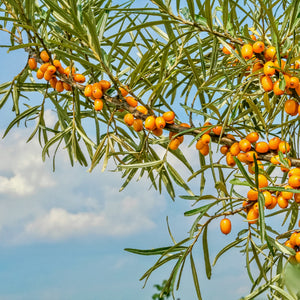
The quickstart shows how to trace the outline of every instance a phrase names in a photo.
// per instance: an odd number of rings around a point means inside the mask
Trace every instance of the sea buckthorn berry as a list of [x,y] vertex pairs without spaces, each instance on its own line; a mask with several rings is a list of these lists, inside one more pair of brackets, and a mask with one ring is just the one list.
[[290,146],[288,142],[282,141],[281,141],[278,146],[278,150],[285,154],[286,152],[287,154],[290,150]]
[[275,66],[273,62],[271,61],[269,61],[265,63],[264,68],[264,74],[267,76],[273,76],[275,73],[276,69],[273,67]]
[[225,218],[221,220],[220,223],[220,229],[222,233],[227,235],[228,234],[231,232],[231,221],[227,218]]
[[224,155],[229,151],[229,147],[226,145],[224,145],[220,147],[220,152]]
[[285,246],[290,248],[294,248],[294,245],[291,244],[290,240],[287,240],[284,244]]
[[37,63],[35,59],[36,58],[29,58],[28,63],[28,65],[31,70],[35,70],[37,67]]
[[135,119],[133,123],[133,127],[136,132],[142,131],[143,129],[143,123],[141,119]]
[[46,71],[52,74],[54,74],[56,71],[56,67],[52,65],[49,65]]
[[273,60],[276,56],[276,48],[273,46],[271,46],[267,48],[264,53],[264,56],[266,60]]
[[65,69],[61,66],[57,66],[59,67],[56,67],[58,72],[61,74],[65,74]]
[[36,74],[36,76],[38,79],[42,79],[44,76],[44,74],[39,68]]
[[61,62],[58,60],[53,60],[53,64],[56,68],[61,67]]
[[[170,140],[173,139],[173,135],[174,136],[178,133],[174,132],[169,132],[169,138]],[[184,139],[184,137],[182,134],[181,136],[177,136],[176,139],[177,139],[181,142],[179,143],[182,143]],[[196,145],[197,147],[197,144]]]
[[246,152],[247,152],[251,150],[251,142],[247,139],[242,139],[239,143],[239,147],[241,151]]
[[180,126],[182,127],[191,128],[191,126],[189,124],[185,123],[181,123]]
[[[227,55],[231,54],[231,51],[224,46],[222,49],[222,52]],[[230,43],[228,46],[233,49],[234,49],[234,45],[233,47]]]
[[275,82],[273,86],[273,91],[275,95],[279,96],[284,94],[284,90],[280,89],[280,80],[279,80],[275,81]]
[[246,138],[250,143],[254,143],[257,142],[258,138],[259,140],[259,136],[257,132],[253,132],[249,133],[246,137]]
[[160,116],[161,117],[157,117],[155,121],[156,125],[156,128],[160,128],[163,129],[166,125],[165,119],[164,118]]
[[[288,200],[292,199],[293,195],[293,192],[286,191],[282,191],[280,194],[282,197]],[[288,185],[284,187],[286,188],[284,189],[294,189],[289,185]]]
[[246,153],[244,153],[240,152],[237,156],[237,157],[240,162],[247,163],[248,162],[247,159]]
[[222,126],[217,126],[212,129],[213,133],[219,136],[219,134],[220,136],[223,128]]
[[138,105],[138,101],[131,96],[127,96],[126,98],[125,96],[125,99],[128,104],[129,105],[133,107],[136,107]]
[[288,174],[289,178],[290,177],[294,175],[300,176],[300,168],[296,167],[296,168],[291,169]]
[[208,144],[204,144],[204,146],[198,151],[204,156],[205,156],[209,154],[209,145]]
[[293,175],[291,176],[290,176],[288,180],[288,184],[293,188],[299,188],[300,186],[300,176],[298,175]]
[[252,208],[258,213],[259,213],[259,204],[257,201],[253,206]]
[[298,233],[297,232],[293,232],[291,235],[289,241],[290,239],[290,243],[294,246],[292,247],[296,246],[296,241]]
[[263,91],[269,92],[273,90],[273,84],[272,80],[269,76],[265,75],[266,76],[262,76],[261,78],[261,82],[262,88],[265,90]]
[[92,90],[93,86],[90,84],[86,85],[86,86],[84,90],[84,95],[87,97],[91,97],[92,95]]
[[282,75],[284,76],[285,83],[285,87],[287,91],[288,90],[290,86],[290,76],[286,74]]
[[237,142],[233,144],[232,144],[230,148],[230,152],[233,156],[237,156],[240,152],[239,143]]
[[250,36],[253,41],[257,41],[255,40],[257,39],[255,35],[250,35]]
[[155,129],[156,128],[155,117],[153,116],[148,116],[145,121],[145,124],[144,125],[147,130],[151,131]]
[[165,118],[166,123],[173,123],[173,122],[175,118],[175,113],[172,111],[167,111],[169,112],[165,112],[163,115],[164,120]]
[[262,53],[264,51],[265,47],[264,43],[261,41],[256,41],[253,45],[253,52],[256,53]]
[[258,191],[256,190],[250,189],[247,193],[247,197],[249,200],[250,201],[256,201],[258,198]]
[[63,82],[60,80],[58,81],[57,82],[55,88],[57,92],[63,92],[64,90]]
[[205,143],[201,140],[203,139],[199,139],[196,144],[196,149],[199,150],[205,146]]
[[244,200],[242,204],[242,207],[244,207],[244,211],[247,212],[249,208],[250,207],[245,207],[247,206],[252,202],[249,202],[245,200]]
[[124,121],[126,125],[131,126],[133,125],[134,121],[134,117],[131,113],[127,113],[124,117]]
[[50,58],[47,52],[48,51],[43,50],[40,54],[40,58],[41,58],[43,62],[49,62]]
[[111,83],[109,81],[105,80],[100,80],[99,83],[101,85],[103,92],[105,92],[111,87]]
[[[71,69],[69,65],[68,67],[65,68],[64,73],[68,78],[71,72]],[[72,67],[72,77],[74,75],[76,70],[75,71],[75,67]]]
[[255,146],[255,148],[256,152],[261,153],[265,153],[269,151],[269,144],[266,142],[261,141],[263,142],[258,142]]
[[[281,60],[281,66],[279,65],[279,61],[276,59],[274,62],[274,66],[279,69],[281,71],[284,69],[285,65],[286,64],[284,60]],[[277,73],[278,71],[276,68]]]
[[288,207],[289,202],[288,202],[287,198],[286,200],[283,196],[278,196],[277,201],[278,206],[283,209]]
[[297,77],[293,76],[291,77],[290,78],[290,88],[292,88],[296,89],[299,85],[299,79]]
[[284,109],[286,113],[292,116],[294,116],[298,114],[298,109],[299,103],[292,99],[290,99],[285,102]]
[[124,87],[119,87],[119,90],[122,96],[125,97],[128,95],[128,91],[123,88]]
[[172,140],[171,140],[169,144],[169,149],[173,150],[177,150],[180,144],[181,144],[179,140],[176,138]]
[[148,114],[148,111],[146,107],[144,106],[137,106],[136,109],[137,110],[142,113],[146,115]]
[[208,144],[210,142],[211,138],[209,134],[206,133],[202,135],[201,140],[206,144]]
[[274,138],[270,139],[269,144],[269,148],[272,150],[278,150],[279,144],[281,141],[281,139],[277,137],[272,137]]
[[264,66],[261,62],[255,62],[253,65],[252,69],[252,73],[253,73],[259,70],[262,70]]
[[57,79],[54,75],[50,80],[49,82],[51,87],[55,89],[57,81]]
[[[249,164],[248,165],[248,169],[249,173],[254,174],[255,174],[255,163],[253,162]],[[261,161],[257,160],[258,168],[263,169],[264,169],[264,167]]]
[[272,194],[268,191],[263,191],[263,194],[265,202],[265,207],[267,207],[271,205],[272,205]]
[[44,73],[44,78],[47,82],[48,81],[53,77],[53,74],[47,71]]
[[272,195],[272,205],[270,205],[267,207],[265,208],[269,209],[272,209],[276,207],[277,203],[277,197]]
[[66,82],[63,82],[64,89],[67,91],[72,91],[72,86]]
[[254,155],[257,159],[257,153],[254,151],[249,151],[246,153],[247,161],[249,162],[253,162],[254,161],[254,157],[253,159]]
[[103,108],[103,101],[100,99],[95,99],[94,104],[94,109],[97,111],[101,111]]
[[102,98],[103,94],[102,90],[98,85],[94,84],[93,83],[92,90],[92,95],[95,99],[99,99]]
[[80,74],[74,74],[73,77],[74,81],[78,83],[84,83],[85,81],[86,80],[84,75]]
[[242,57],[247,60],[251,58],[253,55],[253,48],[251,44],[246,44],[242,46],[241,51]]
[[163,131],[163,129],[161,128],[155,128],[152,132],[155,136],[160,137],[162,135]]
[[251,208],[251,210],[250,208],[247,214],[247,220],[249,224],[255,224],[257,221],[259,215],[257,211],[255,209]]
[[258,174],[258,186],[259,188],[263,188],[268,186],[268,181],[265,175],[261,174]]
[[233,167],[237,164],[236,163],[234,159],[234,156],[229,152],[227,152],[226,157],[226,162],[228,166]]
[[205,122],[202,127],[201,130],[201,131],[205,131],[207,134],[211,133],[211,129],[207,129],[213,125],[209,122]]
[[45,63],[41,65],[39,69],[44,73],[46,72],[48,68],[51,64],[49,63]]

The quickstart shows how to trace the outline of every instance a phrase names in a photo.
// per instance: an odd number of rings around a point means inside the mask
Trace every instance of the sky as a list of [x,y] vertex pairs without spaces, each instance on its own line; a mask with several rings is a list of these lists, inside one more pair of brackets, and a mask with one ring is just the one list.
[[[71,166],[65,152],[60,149],[57,159],[55,172],[53,172],[51,159],[42,162],[41,149],[36,138],[26,144],[35,124],[31,122],[26,129],[23,122],[18,127],[14,127],[6,137],[0,141],[0,300],[45,300],[49,299],[60,300],[75,299],[127,300],[131,299],[150,300],[152,295],[157,292],[152,286],[167,278],[171,265],[166,266],[153,274],[145,288],[139,279],[147,269],[151,267],[157,258],[140,256],[125,252],[123,248],[134,248],[147,249],[171,245],[166,223],[167,216],[176,241],[185,238],[193,219],[182,216],[185,211],[191,209],[190,203],[177,197],[174,203],[164,191],[161,195],[153,189],[149,189],[149,182],[145,179],[138,182],[132,182],[124,191],[119,192],[122,182],[120,174],[107,171],[101,173],[101,166],[89,174],[88,169],[79,165]],[[213,269],[212,279],[208,281],[205,277],[204,264],[201,247],[194,249],[194,257],[199,273],[201,291],[204,299],[237,299],[248,293],[249,285],[245,268],[244,257],[236,250],[224,255]],[[0,84],[12,79],[26,64],[27,54],[21,50],[7,53],[5,48],[0,48],[1,54],[0,58],[2,70],[0,74]],[[209,240],[211,259],[228,243],[235,239],[238,225],[228,237],[221,234],[218,220],[209,227]],[[197,299],[188,265],[183,274],[181,286],[175,295],[182,300]],[[13,117],[10,99],[0,112],[0,135],[2,135]],[[187,143],[181,146],[187,158],[191,161],[196,153],[193,149],[187,148]],[[46,111],[46,123],[50,125],[54,122],[54,112]],[[8,37],[0,31],[0,44]],[[42,96],[34,95],[32,101],[42,101]]]

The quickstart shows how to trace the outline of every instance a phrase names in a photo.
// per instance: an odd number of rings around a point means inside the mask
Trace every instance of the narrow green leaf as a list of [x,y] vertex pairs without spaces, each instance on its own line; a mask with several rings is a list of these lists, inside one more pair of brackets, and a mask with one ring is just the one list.
[[202,300],[202,298],[200,290],[199,282],[196,269],[194,261],[192,254],[191,252],[190,255],[190,259],[192,272],[194,284],[198,300]]
[[207,237],[207,232],[208,226],[205,226],[204,231],[203,229],[203,234],[202,238],[203,248],[205,263],[205,267],[207,278],[210,279],[211,277],[211,266],[209,257],[209,253]]

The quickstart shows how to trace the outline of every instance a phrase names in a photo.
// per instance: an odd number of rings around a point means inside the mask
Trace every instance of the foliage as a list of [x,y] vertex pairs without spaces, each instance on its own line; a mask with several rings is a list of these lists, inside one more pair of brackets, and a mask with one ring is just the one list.
[[[181,198],[192,202],[193,208],[184,214],[195,219],[187,237],[177,243],[170,232],[173,243],[165,247],[148,250],[125,249],[130,252],[142,255],[159,255],[158,261],[140,278],[147,280],[152,272],[166,263],[174,265],[161,293],[173,293],[179,286],[183,268],[190,266],[198,299],[202,299],[193,250],[196,244],[202,245],[207,279],[211,279],[212,267],[224,253],[237,246],[245,256],[247,272],[253,288],[244,299],[252,299],[265,291],[270,299],[297,299],[300,290],[286,283],[283,270],[297,268],[287,261],[298,251],[282,244],[295,230],[298,217],[299,203],[289,199],[286,209],[264,210],[266,190],[277,196],[286,188],[287,172],[280,172],[278,166],[271,163],[273,157],[277,154],[280,167],[288,169],[299,165],[299,119],[285,113],[285,102],[292,96],[298,104],[300,97],[297,89],[288,90],[286,74],[300,77],[296,64],[300,57],[299,40],[300,5],[298,0],[203,1],[195,0],[153,0],[144,7],[131,1],[118,4],[111,0],[1,0],[1,29],[10,35],[10,45],[1,45],[11,51],[22,49],[41,64],[40,53],[44,49],[51,57],[50,62],[57,58],[64,66],[75,67],[86,77],[88,85],[107,79],[112,85],[103,95],[104,108],[100,111],[94,110],[94,98],[84,96],[85,85],[74,80],[75,76],[57,73],[58,78],[72,87],[71,91],[57,92],[46,80],[38,81],[35,73],[24,61],[24,68],[11,81],[0,85],[0,108],[10,104],[16,116],[8,126],[4,136],[16,125],[36,121],[36,127],[28,139],[38,138],[42,149],[42,159],[52,155],[55,168],[55,157],[60,147],[67,151],[72,165],[76,162],[93,170],[101,163],[104,171],[110,162],[124,177],[123,189],[135,178],[148,177],[152,187],[161,192],[164,188],[174,201],[179,186],[185,193]],[[176,113],[175,123],[168,123],[163,130],[172,132],[171,141],[190,136],[189,146],[195,147],[205,134],[219,126],[221,132],[211,131],[207,154],[200,149],[194,151],[193,161],[189,161],[183,150],[172,148],[169,138],[162,135],[157,137],[145,128],[137,133],[132,126],[126,126],[123,118],[126,113],[132,113],[136,119],[146,120],[149,115],[158,116],[169,110]],[[216,219],[231,216],[245,220],[253,204],[249,201],[243,206],[247,198],[243,191],[244,186],[258,190],[258,222],[244,222],[244,226],[211,261],[208,242],[208,225]],[[247,170],[239,157],[227,165],[219,151],[222,145],[230,146],[251,132],[257,132],[266,142],[276,136],[290,144],[292,150],[287,154],[284,150],[259,153],[252,164],[252,172]],[[272,80],[277,80],[284,95],[276,95],[275,90],[266,91],[260,81],[264,69],[253,70],[257,59],[264,63],[267,59],[261,54],[245,59],[243,44],[254,44],[250,35],[254,35],[266,45],[275,47],[278,63]],[[121,93],[120,86],[148,110],[148,114],[144,114],[127,103]],[[44,114],[48,108],[56,112],[56,124],[52,127],[47,126]],[[268,224],[273,217],[282,220],[285,232],[279,232]],[[32,92],[41,93],[40,100],[37,104],[27,96]],[[267,187],[259,187],[259,174],[268,179]],[[176,158],[183,168],[177,168],[172,165],[170,157]],[[199,191],[192,190],[188,184],[199,181]],[[298,194],[298,187],[290,187],[287,191]],[[208,184],[216,190],[207,194]],[[189,122],[190,128],[181,126],[181,122]],[[204,122],[212,122],[207,127],[203,127]],[[199,166],[194,171],[197,156]],[[259,168],[262,160],[265,170]],[[257,277],[252,270],[258,269]],[[229,54],[222,52],[224,46]],[[184,176],[188,172],[188,181]]]

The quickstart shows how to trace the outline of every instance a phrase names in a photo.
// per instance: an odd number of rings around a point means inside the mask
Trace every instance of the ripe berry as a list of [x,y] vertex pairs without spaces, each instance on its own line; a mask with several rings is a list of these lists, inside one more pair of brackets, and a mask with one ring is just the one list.
[[94,109],[97,111],[101,111],[103,108],[103,101],[100,99],[95,99],[94,104]]
[[36,58],[29,58],[28,63],[29,67],[31,70],[35,70],[37,67],[37,63],[35,59]]
[[220,223],[220,229],[222,233],[227,235],[228,234],[231,232],[231,221],[227,218],[225,218],[221,220]]

